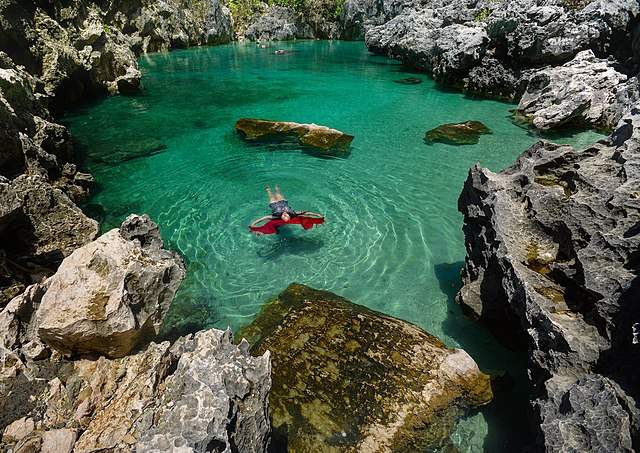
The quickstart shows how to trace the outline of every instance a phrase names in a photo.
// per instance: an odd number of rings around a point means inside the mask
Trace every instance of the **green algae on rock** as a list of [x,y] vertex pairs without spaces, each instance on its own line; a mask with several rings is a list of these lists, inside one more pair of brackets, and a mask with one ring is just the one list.
[[316,290],[294,282],[276,298],[266,304],[255,321],[237,333],[237,338],[245,337],[252,345],[252,354],[259,355],[268,350],[272,353],[272,390],[270,396],[270,409],[276,442],[285,442],[289,451],[418,451],[447,445],[449,434],[457,419],[466,409],[488,403],[492,397],[489,377],[481,372],[471,357],[463,350],[446,348],[441,341],[414,325],[365,308],[329,292]]
[[428,143],[439,142],[454,145],[466,145],[477,144],[479,141],[479,136],[485,134],[491,134],[491,130],[482,123],[478,121],[467,121],[462,123],[450,123],[441,125],[436,128],[429,131],[425,134],[425,141]]
[[343,155],[347,153],[354,137],[337,130],[314,124],[302,124],[298,123],[245,118],[236,121],[235,129],[242,137],[250,141],[263,141],[278,142],[285,141],[291,138],[296,138],[301,145],[308,147],[323,154],[330,154]]

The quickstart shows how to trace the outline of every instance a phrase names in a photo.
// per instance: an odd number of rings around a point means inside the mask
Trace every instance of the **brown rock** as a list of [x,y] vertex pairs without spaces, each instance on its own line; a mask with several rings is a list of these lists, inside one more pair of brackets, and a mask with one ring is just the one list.
[[285,122],[244,118],[237,121],[235,128],[246,140],[253,141],[260,141],[279,142],[294,138],[302,145],[324,154],[346,154],[354,137],[337,130],[314,124],[303,124],[292,122]]
[[466,145],[477,144],[479,141],[479,136],[485,134],[491,134],[491,130],[482,123],[478,121],[468,121],[461,123],[450,123],[439,126],[427,132],[425,136],[425,142],[430,143],[437,142],[454,145]]
[[489,377],[481,372],[471,357],[464,350],[446,348],[442,342],[412,324],[386,316],[350,302],[332,293],[315,290],[299,284],[293,284],[267,305],[252,324],[239,332],[238,337],[246,336],[252,346],[251,353],[260,354],[268,350],[272,353],[273,384],[270,396],[270,407],[275,438],[284,439],[290,451],[423,451],[445,445],[456,419],[466,408],[486,404],[492,399]]

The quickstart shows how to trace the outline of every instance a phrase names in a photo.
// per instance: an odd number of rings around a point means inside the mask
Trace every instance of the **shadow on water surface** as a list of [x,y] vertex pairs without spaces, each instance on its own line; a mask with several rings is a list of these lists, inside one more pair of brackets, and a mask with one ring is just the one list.
[[481,411],[488,425],[488,433],[484,442],[484,450],[490,452],[530,451],[533,439],[526,415],[529,411],[528,392],[528,384],[526,372],[526,351],[511,351],[499,344],[486,328],[464,315],[460,307],[455,301],[455,297],[461,286],[460,272],[464,262],[453,263],[441,263],[434,266],[434,272],[442,292],[447,295],[448,315],[443,324],[443,330],[449,336],[456,339],[462,348],[472,356],[482,370],[492,376],[493,401]]
[[298,226],[292,226],[283,228],[281,227],[274,242],[259,248],[257,254],[260,258],[267,259],[276,259],[282,256],[293,255],[298,256],[316,252],[321,249],[324,244],[322,240],[298,236],[289,228],[295,228]]

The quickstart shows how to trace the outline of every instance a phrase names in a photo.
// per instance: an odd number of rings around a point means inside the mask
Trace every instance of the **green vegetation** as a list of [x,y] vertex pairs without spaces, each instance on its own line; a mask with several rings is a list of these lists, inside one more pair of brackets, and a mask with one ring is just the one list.
[[572,10],[580,10],[587,6],[593,0],[562,0],[562,3],[565,8]]
[[259,0],[228,0],[227,5],[233,17],[235,31],[237,35],[242,35],[250,23],[252,18],[261,14],[264,10],[264,4]]
[[304,12],[305,16],[313,23],[330,22],[337,20],[342,13],[344,9],[345,0],[266,0],[265,2],[258,0],[227,0],[227,4],[233,16],[236,28],[236,33],[242,35],[254,17],[263,13],[266,6],[278,6],[290,8],[297,12]]
[[475,22],[482,22],[486,21],[491,14],[492,10],[486,7],[482,7],[476,14],[474,18]]

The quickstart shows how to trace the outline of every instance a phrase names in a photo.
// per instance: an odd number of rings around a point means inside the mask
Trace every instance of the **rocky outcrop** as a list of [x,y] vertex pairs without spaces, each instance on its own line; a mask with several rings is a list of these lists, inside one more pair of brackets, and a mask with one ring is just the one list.
[[432,143],[437,142],[454,145],[465,145],[478,144],[480,135],[491,134],[491,130],[482,123],[478,121],[467,121],[462,123],[451,123],[445,124],[426,132],[425,137],[425,143]]
[[181,258],[176,254],[163,249],[163,244],[157,226],[146,216],[132,216],[125,220],[120,229],[113,229],[94,241],[76,250],[64,260],[55,274],[47,282],[48,288],[38,309],[38,336],[50,346],[68,353],[97,353],[112,357],[121,357],[127,354],[139,343],[158,334],[161,323],[184,276],[185,270]]
[[[233,451],[266,452],[270,438],[267,398],[271,383],[269,353],[252,358],[247,342],[233,345],[231,332],[212,329],[180,338],[173,343],[141,343],[156,331],[184,273],[180,257],[163,249],[157,227],[147,217],[130,216],[119,229],[110,231],[97,240],[75,251],[52,277],[32,286],[10,302],[0,313],[0,428],[3,446],[12,451],[160,451],[229,452]],[[96,357],[76,358],[63,355],[70,351],[121,356],[130,351],[132,345],[138,346],[138,352],[118,358]]]
[[622,117],[640,98],[640,83],[636,77],[629,80],[627,76],[616,71],[611,62],[596,58],[591,49],[580,53],[571,61],[561,66],[535,71],[528,81],[527,88],[517,108],[517,114],[532,122],[537,129],[547,129],[567,124],[608,129],[612,129]]
[[254,41],[288,40],[305,37],[304,32],[304,27],[301,23],[297,13],[292,8],[277,6],[273,6],[266,9],[264,13],[256,18],[248,27],[244,34],[244,38]]
[[293,451],[424,451],[448,445],[448,436],[456,420],[466,409],[488,403],[492,397],[489,377],[481,372],[471,357],[464,350],[447,348],[440,341],[412,324],[369,310],[328,292],[315,290],[299,284],[292,284],[275,299],[267,304],[253,323],[240,332],[252,345],[251,351],[256,356],[271,351],[273,359],[273,385],[270,400],[275,446]]
[[401,13],[384,24],[368,29],[364,38],[370,50],[396,58],[431,73],[438,81],[458,86],[471,93],[517,100],[523,92],[527,70],[546,65],[556,66],[567,62],[583,50],[592,49],[598,57],[612,56],[628,72],[637,73],[637,63],[631,46],[624,44],[632,41],[632,35],[637,24],[640,7],[634,0],[571,2],[561,0],[475,1],[432,0],[424,2],[414,2],[402,9]]
[[457,298],[468,312],[483,320],[504,338],[523,341],[529,347],[533,405],[541,431],[540,438],[547,451],[589,450],[594,451],[628,451],[639,442],[637,402],[640,398],[640,382],[635,368],[640,356],[635,324],[640,322],[640,310],[636,301],[640,299],[639,261],[640,239],[640,109],[635,108],[620,123],[612,136],[582,151],[541,141],[519,157],[515,165],[498,174],[476,166],[472,168],[459,201],[459,209],[464,214],[467,255],[463,272],[463,287]]
[[139,53],[204,44],[210,44],[229,41],[232,37],[231,18],[228,9],[216,0],[210,0],[187,5],[181,0],[118,2],[97,3],[86,1],[74,2],[64,7],[57,5],[42,7],[36,2],[16,2],[12,0],[2,5],[3,31],[0,35],[0,49],[5,50],[15,62],[25,66],[28,71],[42,78],[45,93],[53,96],[56,104],[63,106],[97,91],[109,92],[130,91],[138,87],[140,79],[136,58]]
[[[267,401],[270,384],[270,362],[268,353],[256,358],[249,356],[246,344],[238,346],[232,344],[231,333],[213,329],[181,338],[172,345],[168,342],[148,345],[143,351],[120,359],[107,359],[47,362],[56,377],[37,372],[28,377],[18,374],[11,392],[5,394],[0,390],[0,405],[24,392],[42,402],[32,408],[22,406],[14,409],[23,416],[4,430],[3,445],[16,451],[35,445],[37,451],[94,451],[98,450],[159,452],[183,450],[196,452],[267,451],[270,435]],[[29,379],[45,380],[46,385],[33,385]]]
[[236,131],[246,140],[254,142],[280,142],[294,139],[301,145],[323,154],[338,155],[343,155],[348,152],[351,142],[354,137],[337,130],[314,124],[304,124],[292,122],[287,122],[244,118],[237,121],[235,127]]

